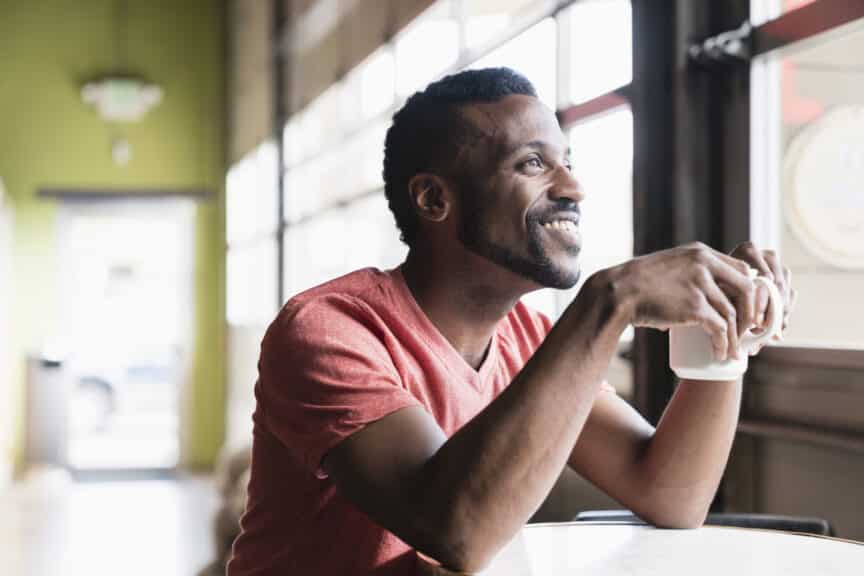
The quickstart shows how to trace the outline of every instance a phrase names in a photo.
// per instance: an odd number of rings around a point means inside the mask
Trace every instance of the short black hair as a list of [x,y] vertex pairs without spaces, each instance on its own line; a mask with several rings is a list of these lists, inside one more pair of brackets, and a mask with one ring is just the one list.
[[401,234],[401,240],[409,246],[413,246],[417,231],[417,219],[410,204],[408,186],[410,179],[420,172],[440,170],[452,161],[467,128],[458,113],[459,106],[466,104],[497,101],[509,95],[527,95],[537,98],[536,89],[527,78],[509,67],[468,70],[444,77],[411,96],[400,110],[395,113],[385,138],[383,173],[386,197]]

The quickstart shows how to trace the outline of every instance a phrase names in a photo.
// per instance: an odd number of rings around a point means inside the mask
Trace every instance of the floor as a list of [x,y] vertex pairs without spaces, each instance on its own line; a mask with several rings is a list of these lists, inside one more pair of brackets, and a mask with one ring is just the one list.
[[213,483],[208,477],[185,477],[178,480],[132,480],[108,482],[75,482],[61,471],[43,473],[25,482],[19,483],[0,493],[0,575],[29,576],[101,576],[105,575],[192,576],[212,559],[213,549],[210,527],[218,502]]

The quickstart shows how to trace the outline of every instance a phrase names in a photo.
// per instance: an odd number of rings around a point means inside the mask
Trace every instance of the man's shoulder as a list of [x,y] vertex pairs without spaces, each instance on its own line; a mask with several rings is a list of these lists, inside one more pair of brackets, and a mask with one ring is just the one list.
[[384,271],[370,267],[354,271],[303,291],[289,299],[284,308],[290,309],[299,308],[312,303],[325,302],[329,299],[336,298],[343,298],[366,299],[377,289],[392,281],[393,271]]
[[287,328],[295,329],[301,325],[307,328],[318,326],[326,329],[328,323],[337,322],[341,319],[356,318],[372,308],[376,307],[376,303],[384,298],[393,279],[394,271],[384,271],[374,268],[364,268],[352,272],[301,292],[287,301],[271,325],[269,332],[281,331]]

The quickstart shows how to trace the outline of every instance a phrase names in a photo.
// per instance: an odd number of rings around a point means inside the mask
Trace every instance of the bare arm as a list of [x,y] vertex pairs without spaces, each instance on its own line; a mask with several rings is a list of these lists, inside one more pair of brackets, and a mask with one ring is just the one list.
[[[612,395],[602,395],[596,403],[570,459],[571,466],[644,519],[656,525],[670,527],[691,527],[702,525],[725,468],[738,420],[742,387],[741,381],[701,381],[681,380],[655,430],[623,400]],[[731,254],[776,281],[785,299],[784,325],[794,299],[787,271],[772,252],[759,252],[751,243],[744,243]],[[753,324],[767,323],[762,316],[767,312],[767,293],[752,294],[756,302],[750,312],[745,304],[748,298],[739,293],[739,297],[717,307],[730,324],[740,318],[739,331]],[[724,339],[718,330],[714,335],[721,348]],[[732,315],[731,306],[737,307]]]
[[741,389],[740,381],[694,381],[682,380],[676,390],[656,430],[623,400],[612,394],[600,395],[569,461],[571,467],[645,520],[658,526],[677,528],[695,527],[702,524],[723,473],[736,428]]
[[561,473],[592,406],[620,334],[628,322],[615,304],[611,286],[603,275],[592,278],[512,384],[493,403],[448,440],[432,418],[421,409],[409,408],[383,418],[351,436],[327,454],[324,465],[340,490],[363,511],[411,545],[453,568],[470,571],[483,567],[537,509]]
[[[456,569],[470,572],[484,566],[533,514],[556,481],[567,461],[612,495],[660,525],[695,524],[714,491],[728,454],[740,390],[735,384],[718,383],[709,394],[704,383],[683,383],[656,432],[623,402],[603,393],[597,402],[600,385],[623,328],[630,322],[660,328],[681,324],[699,324],[711,333],[719,355],[737,348],[738,327],[750,324],[755,316],[755,293],[742,262],[720,255],[703,246],[689,246],[660,253],[592,276],[541,346],[506,391],[449,440],[425,411],[412,407],[390,415],[356,433],[330,451],[323,464],[341,492],[359,508],[410,545]],[[735,306],[719,287],[721,283],[733,296]],[[689,501],[679,506],[674,500],[684,494]],[[666,515],[677,506],[684,514]]]

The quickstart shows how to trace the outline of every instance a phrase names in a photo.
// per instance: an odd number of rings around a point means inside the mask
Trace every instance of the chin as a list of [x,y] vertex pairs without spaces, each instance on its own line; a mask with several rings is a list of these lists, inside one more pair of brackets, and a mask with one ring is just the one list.
[[581,276],[581,267],[572,263],[565,265],[559,265],[548,259],[532,262],[529,266],[525,261],[521,267],[510,267],[512,271],[531,281],[536,286],[534,289],[550,288],[564,290],[572,288],[577,284]]
[[577,257],[579,249],[575,247],[575,253],[560,254],[555,258],[551,257],[542,247],[540,243],[536,241],[529,243],[528,253],[522,253],[500,244],[479,241],[467,242],[463,238],[463,245],[467,250],[524,279],[529,281],[531,285],[530,291],[543,288],[570,289],[578,283],[581,272]]
[[555,269],[544,272],[542,278],[541,287],[548,288],[561,289],[563,290],[573,288],[578,282],[581,276],[581,269],[577,267],[574,269]]

